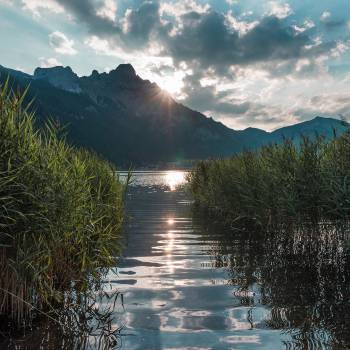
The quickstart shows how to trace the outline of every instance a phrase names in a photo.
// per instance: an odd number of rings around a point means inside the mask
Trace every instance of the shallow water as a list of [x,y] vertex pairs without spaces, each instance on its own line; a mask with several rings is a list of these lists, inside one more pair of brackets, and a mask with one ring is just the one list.
[[179,186],[186,181],[183,172],[140,172],[135,175],[134,182],[129,191],[127,210],[130,217],[127,227],[127,242],[118,271],[118,278],[111,281],[111,286],[123,293],[125,311],[117,315],[117,320],[125,326],[122,332],[123,349],[141,349],[145,350],[174,349],[344,349],[350,348],[349,289],[349,275],[348,232],[328,225],[316,229],[305,227],[283,232],[258,233],[254,232],[233,233],[193,215],[190,196]]

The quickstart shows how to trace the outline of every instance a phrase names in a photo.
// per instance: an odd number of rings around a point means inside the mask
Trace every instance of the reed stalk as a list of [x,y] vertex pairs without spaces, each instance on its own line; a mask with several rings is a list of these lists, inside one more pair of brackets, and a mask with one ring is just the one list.
[[349,219],[350,212],[350,130],[341,135],[327,142],[321,137],[310,138],[304,137],[298,145],[289,140],[285,140],[283,144],[273,144],[266,146],[255,152],[244,152],[227,159],[200,161],[189,175],[189,187],[197,205],[207,210],[216,216],[220,216],[232,224],[238,221],[247,221],[262,225],[289,220],[310,220],[315,221],[326,220]]
[[5,314],[20,324],[28,317],[32,307],[42,310],[63,301],[65,291],[73,288],[77,291],[85,291],[94,280],[98,280],[109,267],[114,267],[120,251],[120,237],[124,214],[123,203],[126,186],[119,179],[115,167],[87,150],[79,150],[69,145],[59,137],[59,131],[54,122],[50,122],[40,131],[34,127],[35,114],[30,111],[30,106],[23,106],[25,93],[20,95],[12,92],[7,83],[0,87],[0,287],[0,314]]

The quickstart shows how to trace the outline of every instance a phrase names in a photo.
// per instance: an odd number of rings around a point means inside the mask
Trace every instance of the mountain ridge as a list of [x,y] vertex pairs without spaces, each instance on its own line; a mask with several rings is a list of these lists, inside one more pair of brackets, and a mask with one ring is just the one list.
[[312,137],[315,133],[325,134],[327,138],[332,137],[333,128],[342,132],[349,127],[338,119],[317,117],[311,120],[284,127],[271,132],[256,128],[248,128],[244,130],[234,130],[210,118],[179,103],[157,85],[140,77],[131,64],[123,64],[108,72],[99,73],[95,70],[88,76],[79,77],[70,67],[37,68],[32,75],[0,66],[0,81],[11,75],[14,85],[24,88],[30,83],[30,95],[36,99],[35,108],[39,116],[39,124],[45,121],[50,114],[62,125],[68,125],[67,137],[73,144],[94,150],[113,162],[123,164],[132,163],[137,164],[170,161],[179,161],[212,157],[226,157],[246,149],[254,149],[271,142],[281,142],[284,137],[300,138],[302,133]]

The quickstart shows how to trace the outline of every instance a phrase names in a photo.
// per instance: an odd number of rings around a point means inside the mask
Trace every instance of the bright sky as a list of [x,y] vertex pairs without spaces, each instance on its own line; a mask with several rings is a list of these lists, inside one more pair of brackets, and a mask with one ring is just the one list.
[[179,101],[220,121],[233,128],[258,127],[269,130],[318,116],[350,116],[350,0],[344,0],[240,0],[169,0],[0,0],[0,65],[30,73],[38,66],[46,67],[58,65],[70,66],[80,75],[90,75],[92,70],[109,71],[121,63],[131,63],[141,77],[155,81]]

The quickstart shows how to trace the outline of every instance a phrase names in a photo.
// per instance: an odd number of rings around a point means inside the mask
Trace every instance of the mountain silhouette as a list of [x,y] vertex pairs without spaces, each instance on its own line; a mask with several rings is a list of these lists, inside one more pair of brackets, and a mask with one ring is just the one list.
[[95,69],[90,76],[78,77],[70,67],[36,68],[33,75],[0,66],[0,81],[4,82],[9,76],[13,89],[23,89],[30,84],[28,100],[34,98],[33,108],[36,112],[38,126],[42,125],[49,117],[55,119],[58,124],[66,126],[67,138],[74,145],[91,149],[118,165],[145,165],[163,162],[176,162],[213,157],[226,157],[246,149],[254,149],[269,142],[281,142],[285,138],[292,138],[298,141],[302,135],[313,137],[317,134],[332,137],[334,128],[339,134],[348,128],[348,124],[336,119],[317,117],[313,120],[293,125],[270,132],[254,128],[237,131],[233,130],[214,120],[177,102],[157,85],[138,76],[132,65],[122,64],[108,73],[98,73]]

